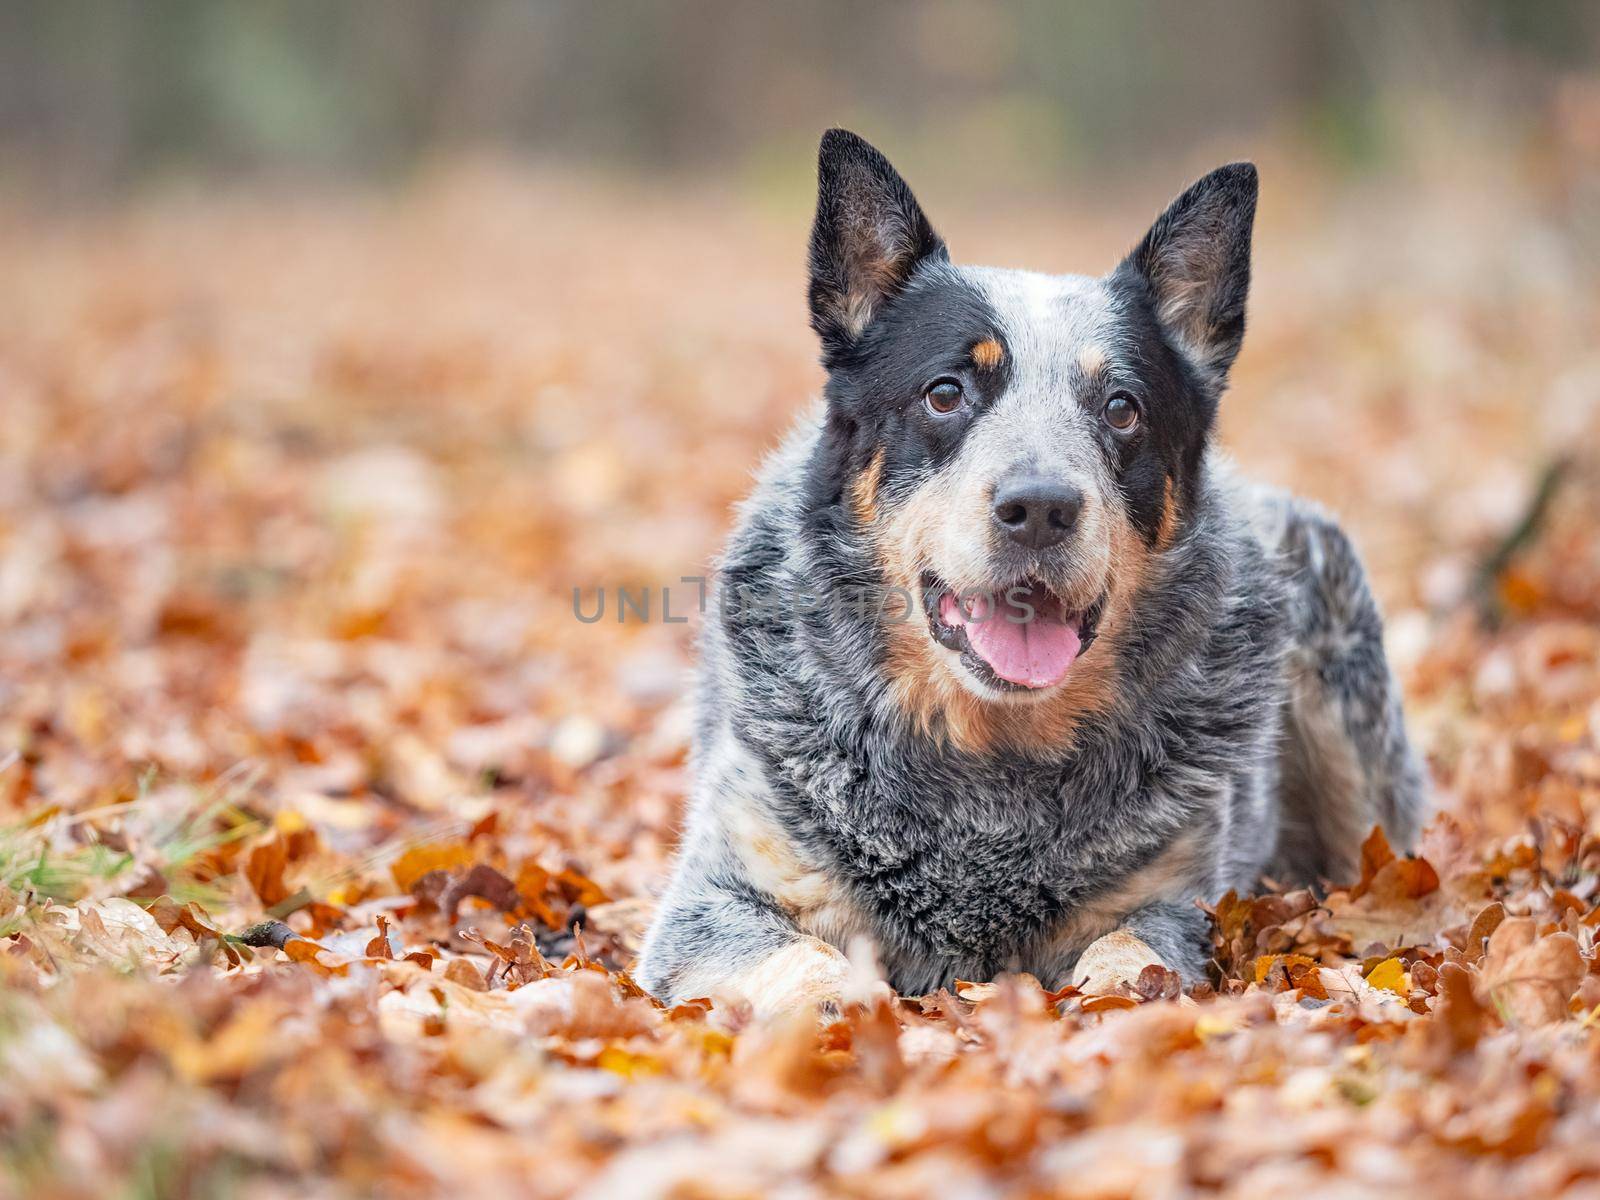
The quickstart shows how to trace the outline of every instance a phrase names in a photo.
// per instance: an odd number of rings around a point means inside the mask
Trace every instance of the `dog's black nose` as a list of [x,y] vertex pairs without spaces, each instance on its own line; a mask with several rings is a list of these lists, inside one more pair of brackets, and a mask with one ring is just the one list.
[[994,494],[992,512],[994,519],[1012,540],[1036,550],[1060,543],[1074,528],[1082,508],[1084,498],[1082,490],[1072,485],[1053,481],[1036,476],[1026,476],[1002,482]]

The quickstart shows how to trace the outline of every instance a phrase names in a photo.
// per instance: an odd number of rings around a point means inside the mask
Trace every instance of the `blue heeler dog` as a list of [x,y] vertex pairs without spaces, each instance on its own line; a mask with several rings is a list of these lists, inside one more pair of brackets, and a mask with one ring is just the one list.
[[681,857],[637,968],[641,983],[662,998],[744,997],[758,1013],[835,1001],[848,975],[843,948],[866,938],[893,987],[910,994],[1019,969],[1046,983],[1105,988],[1157,961],[1197,983],[1208,962],[1208,920],[1196,902],[1270,878],[1307,885],[1352,875],[1363,837],[1376,822],[1399,847],[1413,842],[1424,810],[1424,782],[1381,642],[1381,619],[1351,544],[1332,520],[1301,500],[1241,481],[1212,443],[1216,410],[1243,335],[1258,173],[1246,162],[1218,168],[1181,194],[1117,268],[1099,278],[956,266],[901,176],[863,139],[836,129],[822,139],[808,302],[828,376],[824,400],[768,462],[725,550],[718,587],[759,602],[726,605],[704,633],[695,753],[697,781]]

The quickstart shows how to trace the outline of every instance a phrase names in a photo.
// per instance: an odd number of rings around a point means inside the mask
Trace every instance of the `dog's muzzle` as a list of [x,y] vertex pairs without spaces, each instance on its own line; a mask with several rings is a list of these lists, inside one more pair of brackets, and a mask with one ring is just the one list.
[[1072,609],[1040,581],[1031,579],[989,591],[969,590],[959,593],[927,574],[923,593],[932,637],[939,644],[959,654],[962,665],[981,682],[1000,691],[1045,689],[1060,683],[1095,638],[1104,598],[1081,610]]

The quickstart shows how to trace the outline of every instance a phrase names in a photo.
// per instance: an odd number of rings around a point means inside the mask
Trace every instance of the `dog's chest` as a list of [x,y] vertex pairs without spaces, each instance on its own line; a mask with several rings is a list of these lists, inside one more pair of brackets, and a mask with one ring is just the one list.
[[791,759],[776,791],[787,800],[784,819],[790,833],[837,873],[879,944],[922,958],[1001,969],[1015,962],[1024,949],[1048,939],[1084,905],[1125,876],[1147,839],[1128,823],[1107,818],[1134,806],[1114,804],[1114,784],[1092,766],[983,769],[934,759],[845,763],[809,757],[803,764]]

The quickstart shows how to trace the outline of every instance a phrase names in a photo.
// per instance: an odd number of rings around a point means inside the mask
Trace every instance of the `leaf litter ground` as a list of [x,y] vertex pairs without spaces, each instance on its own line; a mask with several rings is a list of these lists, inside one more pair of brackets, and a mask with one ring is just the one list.
[[[1321,181],[1269,174],[1250,339],[1225,409],[1224,438],[1247,470],[1320,498],[1348,520],[1374,571],[1440,810],[1415,858],[1370,839],[1359,876],[1323,896],[1270,890],[1215,905],[1215,977],[1189,996],[1158,970],[1112,996],[1048,990],[1033,978],[973,981],[929,997],[891,997],[867,985],[840,1019],[753,1025],[737,1010],[655,1004],[627,975],[687,791],[685,679],[695,623],[576,621],[571,589],[671,584],[681,613],[755,462],[819,384],[801,304],[801,212],[780,219],[713,196],[651,195],[461,169],[421,180],[401,196],[166,197],[84,215],[7,211],[0,232],[10,282],[0,304],[0,1193],[22,1196],[172,1195],[893,1196],[1155,1196],[1455,1189],[1462,1196],[1600,1194],[1600,296],[1577,221],[1537,220],[1535,198],[1435,185],[1311,207]],[[1001,222],[957,210],[946,229],[967,256],[1072,268],[1112,261],[1123,216],[1022,206]],[[1498,237],[1506,212],[1535,235]]]

